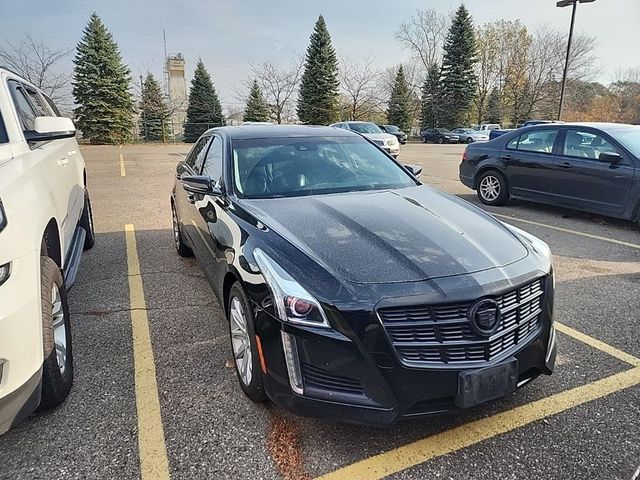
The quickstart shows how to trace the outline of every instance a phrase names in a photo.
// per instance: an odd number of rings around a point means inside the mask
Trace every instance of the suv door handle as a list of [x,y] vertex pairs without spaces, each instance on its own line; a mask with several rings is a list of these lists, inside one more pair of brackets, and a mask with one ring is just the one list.
[[571,163],[567,162],[563,162],[559,164],[558,163],[558,167],[565,169],[568,169],[573,167],[573,165]]
[[512,156],[509,154],[504,154],[506,155],[501,155],[500,158],[504,160],[508,160],[512,159]]

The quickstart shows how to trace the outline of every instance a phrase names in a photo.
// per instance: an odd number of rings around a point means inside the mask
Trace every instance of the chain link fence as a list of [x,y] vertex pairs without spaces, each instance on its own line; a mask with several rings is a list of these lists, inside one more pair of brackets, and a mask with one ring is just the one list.
[[134,124],[133,133],[133,140],[137,143],[176,143],[185,142],[192,143],[196,141],[199,136],[207,130],[211,128],[222,126],[222,123],[210,122],[202,123],[184,122],[179,122],[171,120],[141,120]]

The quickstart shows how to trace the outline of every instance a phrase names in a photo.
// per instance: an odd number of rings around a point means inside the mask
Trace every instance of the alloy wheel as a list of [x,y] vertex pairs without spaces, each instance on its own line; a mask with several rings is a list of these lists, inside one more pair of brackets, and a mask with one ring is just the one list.
[[252,355],[250,338],[247,327],[247,318],[240,300],[238,297],[233,297],[230,306],[230,315],[232,346],[236,367],[242,382],[247,386],[251,384],[252,376]]
[[496,200],[500,194],[501,188],[500,180],[493,175],[486,175],[482,180],[480,184],[480,192],[483,198],[487,201],[491,202]]
[[54,344],[58,366],[62,375],[64,373],[67,366],[67,341],[65,319],[65,315],[62,302],[62,298],[58,287],[55,283],[52,287],[51,297],[52,311],[52,321],[54,337]]
[[172,204],[172,222],[173,226],[174,240],[176,247],[180,247],[180,234],[176,211],[175,212],[175,208]]

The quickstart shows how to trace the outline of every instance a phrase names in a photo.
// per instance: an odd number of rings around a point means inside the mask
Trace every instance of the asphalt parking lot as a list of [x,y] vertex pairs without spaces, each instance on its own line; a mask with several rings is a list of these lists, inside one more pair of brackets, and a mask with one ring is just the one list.
[[[76,371],[75,384],[68,401],[54,411],[39,413],[0,438],[0,479],[90,478],[121,479],[309,479],[318,477],[335,480],[381,478],[406,479],[442,478],[447,479],[629,479],[640,463],[640,271],[640,229],[630,223],[557,208],[515,202],[488,210],[504,220],[545,240],[553,249],[556,272],[556,320],[559,324],[559,355],[555,375],[541,378],[506,399],[480,408],[401,424],[387,429],[360,427],[292,416],[271,406],[257,406],[245,398],[236,382],[224,318],[196,262],[176,256],[172,241],[169,199],[175,165],[189,149],[188,145],[92,146],[81,148],[87,164],[97,236],[96,246],[83,257],[79,278],[70,295]],[[407,144],[398,160],[424,166],[423,181],[479,205],[476,195],[457,181],[457,169],[464,146]]]

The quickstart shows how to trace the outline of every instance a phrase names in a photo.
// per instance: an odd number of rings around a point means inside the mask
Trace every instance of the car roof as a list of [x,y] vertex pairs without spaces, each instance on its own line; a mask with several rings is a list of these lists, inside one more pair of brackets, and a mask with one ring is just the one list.
[[257,125],[249,125],[218,127],[210,129],[204,133],[220,133],[232,139],[274,138],[287,137],[298,137],[331,136],[335,137],[354,136],[360,137],[359,135],[350,131],[326,126],[292,125],[269,125],[263,124]]
[[527,130],[546,129],[557,127],[581,127],[594,128],[606,131],[612,131],[618,129],[624,129],[632,127],[638,127],[631,124],[598,122],[566,122],[564,123],[549,123],[533,125],[522,128]]

